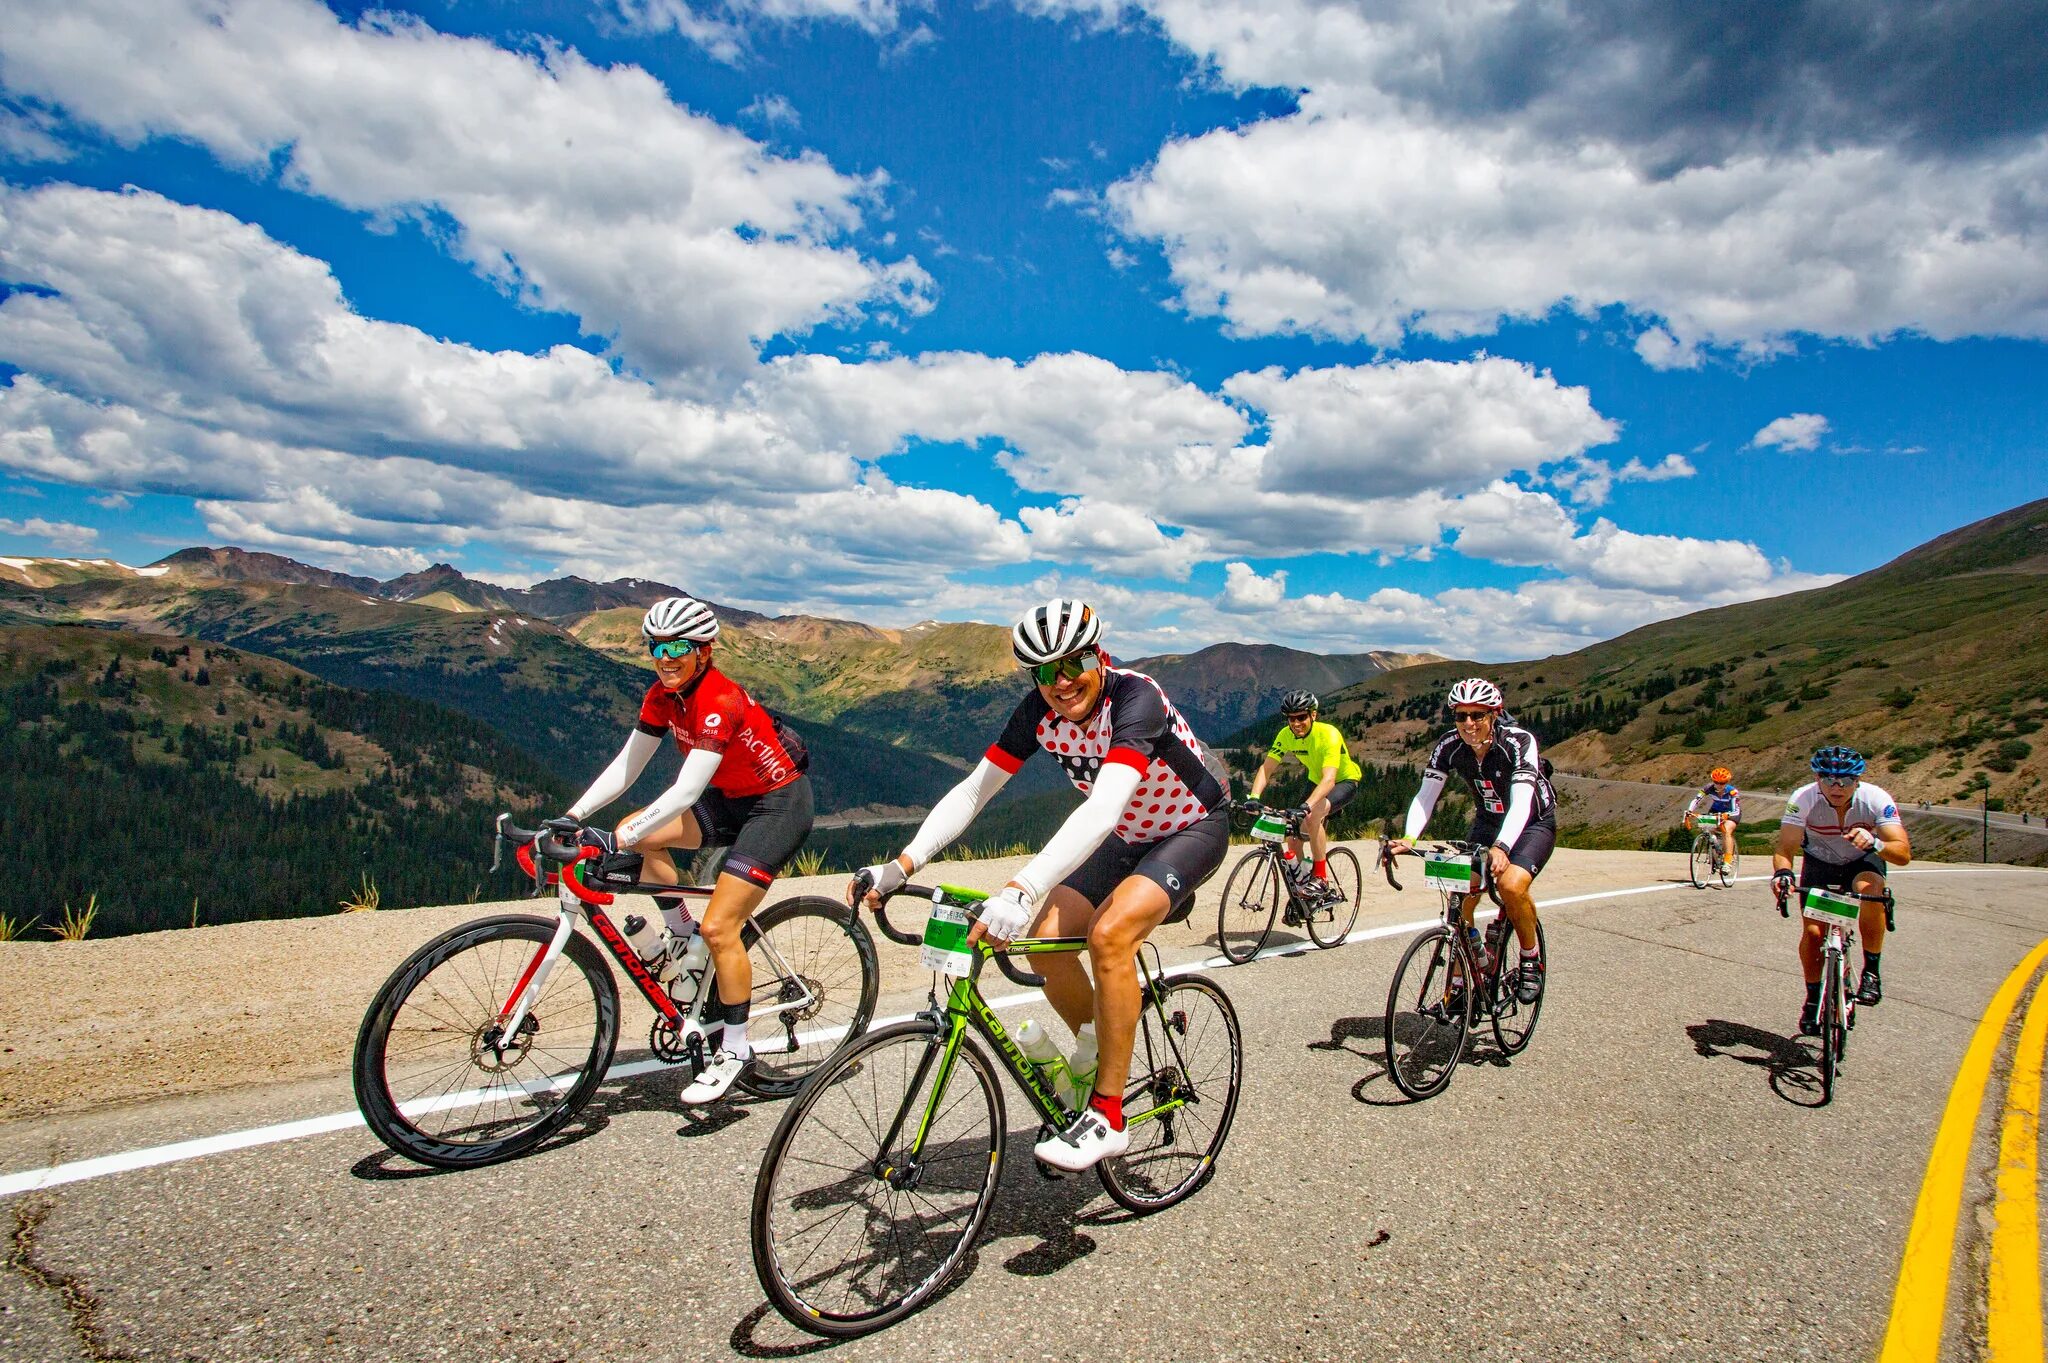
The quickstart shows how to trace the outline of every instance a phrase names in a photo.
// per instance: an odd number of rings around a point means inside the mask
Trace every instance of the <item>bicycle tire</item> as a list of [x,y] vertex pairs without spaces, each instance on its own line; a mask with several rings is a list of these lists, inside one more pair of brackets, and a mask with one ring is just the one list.
[[1218,923],[1218,946],[1225,959],[1235,966],[1247,963],[1256,956],[1272,930],[1282,896],[1278,858],[1262,848],[1254,848],[1240,859],[1227,878],[1219,904]]
[[[864,923],[842,902],[822,896],[801,896],[773,904],[748,923],[742,935],[753,965],[753,1011],[748,1030],[754,1058],[737,1080],[739,1087],[759,1097],[780,1098],[794,1094],[806,1078],[843,1045],[863,1035],[873,1016],[879,992],[879,965],[873,940]],[[817,994],[814,1002],[803,1009],[769,1017],[765,1012],[788,996],[801,997],[797,983],[779,979],[774,960],[761,947],[763,935],[769,936],[784,961]]]
[[1722,858],[1719,864],[1719,879],[1722,888],[1730,888],[1737,878],[1739,869],[1740,853],[1739,844],[1736,853],[1731,857]]
[[1821,1106],[1831,1102],[1839,1070],[1841,1030],[1839,991],[1841,987],[1842,963],[1838,959],[1825,961],[1820,1004],[1820,1036]]
[[[1389,988],[1383,1023],[1388,1073],[1398,1089],[1412,1099],[1421,1100],[1435,1095],[1448,1085],[1465,1050],[1470,1034],[1475,990],[1469,987],[1459,991],[1457,1007],[1445,1007],[1452,966],[1455,962],[1466,980],[1472,979],[1469,956],[1448,927],[1440,925],[1421,934],[1405,949]],[[1424,1011],[1434,1006],[1443,1009],[1440,1016]],[[1404,1001],[1411,1007],[1403,1013]]]
[[1308,933],[1319,948],[1329,949],[1343,944],[1356,921],[1362,895],[1363,876],[1360,861],[1349,848],[1332,848],[1325,859],[1329,882],[1342,897],[1326,903],[1308,914]]
[[1095,1166],[1104,1190],[1121,1206],[1141,1216],[1169,1208],[1201,1188],[1211,1177],[1233,1121],[1242,1082],[1242,1039],[1238,1019],[1225,991],[1205,975],[1184,975],[1158,981],[1142,1012],[1132,1064],[1148,1063],[1148,1072],[1125,1085],[1126,1113],[1139,1114],[1175,1096],[1188,1100],[1178,1112],[1133,1125],[1131,1149]]
[[1706,841],[1709,835],[1705,832],[1701,832],[1696,835],[1689,854],[1689,874],[1693,888],[1706,888],[1708,879],[1711,874],[1711,852]]
[[1499,962],[1496,966],[1491,1014],[1491,1025],[1496,1044],[1504,1056],[1515,1056],[1526,1048],[1537,1022],[1547,990],[1548,967],[1547,946],[1541,920],[1537,924],[1537,947],[1539,959],[1544,966],[1543,981],[1534,1003],[1522,1004],[1516,992],[1515,979],[1518,968],[1518,940],[1512,930],[1503,936]]
[[[585,936],[571,934],[522,1026],[518,1060],[495,1069],[479,1063],[488,1029],[521,974],[557,931],[558,921],[525,915],[499,915],[466,923],[434,937],[403,961],[373,997],[357,1035],[351,1072],[358,1106],[370,1129],[394,1152],[425,1165],[443,1168],[475,1167],[508,1159],[532,1149],[560,1129],[584,1106],[606,1073],[616,1047],[619,1019],[618,988],[604,957]],[[512,1075],[518,1096],[497,1080],[480,1090],[473,1081],[492,1075]],[[536,1052],[550,1059],[523,1076],[520,1069]],[[437,1057],[426,1054],[438,1035],[446,1047]],[[433,978],[452,962],[456,973],[440,983]],[[485,1115],[502,1106],[509,1110],[494,1120]],[[448,1115],[446,1124],[426,1120]]]
[[[929,1144],[914,1187],[897,1188],[875,1170],[894,1164],[878,1146],[872,1159],[861,1153],[876,1141],[908,1094],[914,1116],[923,1109],[914,1102],[932,1080],[944,1035],[940,1022],[923,1017],[877,1029],[843,1048],[824,1064],[785,1110],[769,1142],[755,1183],[750,1220],[753,1263],[760,1286],[777,1311],[795,1327],[826,1338],[850,1338],[885,1328],[924,1306],[956,1276],[978,1237],[995,1197],[1004,1157],[1005,1103],[993,1064],[972,1036],[963,1038],[948,1085],[948,1098],[964,1071],[980,1086],[984,1134],[946,1138],[945,1169],[962,1180],[954,1189],[974,1197],[958,1220],[959,1234],[936,1249],[932,1264],[910,1276],[897,1261],[906,1245],[913,1251],[932,1237],[904,1240],[897,1232],[904,1203],[917,1196],[935,1163]],[[824,1245],[799,1254],[798,1233],[830,1224],[830,1230],[852,1230],[869,1242],[861,1259],[841,1258],[833,1271],[803,1276]],[[851,1307],[847,1295],[872,1280],[890,1295]],[[836,1201],[845,1207],[805,1226],[788,1223]],[[853,1278],[833,1302],[827,1283],[850,1269]],[[965,1099],[945,1104],[931,1136],[964,1105]],[[851,1227],[842,1223],[857,1209],[862,1213]],[[892,1285],[908,1280],[908,1288],[898,1293]]]

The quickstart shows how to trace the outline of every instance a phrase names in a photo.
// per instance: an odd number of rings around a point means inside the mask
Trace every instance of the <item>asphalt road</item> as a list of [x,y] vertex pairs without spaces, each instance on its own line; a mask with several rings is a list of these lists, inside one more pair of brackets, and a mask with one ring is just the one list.
[[[1993,989],[2048,929],[2048,872],[1945,869],[1899,877],[1901,929],[1886,952],[1887,1000],[1861,1017],[1836,1102],[1818,1110],[1804,1050],[1787,1039],[1800,997],[1791,925],[1772,913],[1762,884],[1589,899],[1545,910],[1553,976],[1532,1047],[1508,1065],[1481,1051],[1440,1098],[1408,1105],[1382,1076],[1379,1012],[1404,934],[1212,970],[1236,1002],[1246,1038],[1246,1092],[1214,1182],[1178,1209],[1132,1221],[1088,1177],[1048,1184],[1031,1173],[1022,1100],[1013,1094],[1009,1175],[968,1277],[919,1317],[874,1338],[820,1351],[850,1358],[1784,1359],[1872,1357],[1878,1348],[1929,1146],[1965,1045]],[[541,1152],[496,1168],[441,1174],[407,1166],[358,1128],[85,1181],[0,1202],[14,1244],[0,1287],[0,1356],[9,1359],[678,1359],[797,1356],[818,1346],[767,1310],[749,1267],[746,1217],[754,1170],[780,1106],[744,1101],[702,1117],[680,1113],[671,1072],[610,1084],[579,1123]],[[340,1079],[0,1126],[0,1172],[348,1108]],[[1541,895],[1580,895],[1652,883],[1679,859],[1580,853]],[[1360,927],[1427,917],[1434,901],[1414,888]],[[1969,1319],[1970,1273],[1959,1267],[1957,1320]]]

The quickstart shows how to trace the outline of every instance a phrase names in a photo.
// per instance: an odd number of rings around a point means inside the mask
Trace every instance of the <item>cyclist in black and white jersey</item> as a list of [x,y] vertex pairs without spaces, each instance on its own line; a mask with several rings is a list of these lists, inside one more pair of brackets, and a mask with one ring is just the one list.
[[1153,678],[1114,666],[1099,646],[1101,622],[1089,606],[1074,600],[1053,600],[1025,617],[1013,630],[1013,652],[1036,682],[970,775],[937,803],[902,854],[863,871],[879,896],[895,890],[957,837],[1024,761],[1041,750],[1052,756],[1085,799],[1038,854],[985,903],[971,938],[1000,943],[1022,936],[1044,914],[1043,935],[1087,936],[1093,984],[1075,954],[1041,956],[1045,995],[1085,1049],[1085,1030],[1095,1027],[1097,1051],[1092,1100],[1066,1129],[1037,1143],[1035,1157],[1062,1170],[1077,1171],[1128,1150],[1122,1103],[1140,1005],[1134,953],[1155,927],[1191,906],[1194,892],[1219,867],[1228,847],[1228,788],[1208,764],[1203,746]]
[[[1447,698],[1456,726],[1437,743],[1425,767],[1422,783],[1408,810],[1403,837],[1394,844],[1405,851],[1423,833],[1446,784],[1454,774],[1466,782],[1476,802],[1476,818],[1468,840],[1489,845],[1489,870],[1521,947],[1516,992],[1521,1001],[1531,1004],[1541,994],[1543,964],[1537,942],[1537,914],[1532,895],[1533,880],[1551,856],[1556,844],[1555,795],[1544,772],[1535,735],[1506,720],[1504,696],[1492,682],[1473,677],[1454,683]],[[1468,931],[1477,898],[1468,899],[1463,910]]]

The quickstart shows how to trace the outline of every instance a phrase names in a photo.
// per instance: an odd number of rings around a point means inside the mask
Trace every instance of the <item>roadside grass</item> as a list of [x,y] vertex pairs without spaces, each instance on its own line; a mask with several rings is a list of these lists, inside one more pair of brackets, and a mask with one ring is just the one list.
[[807,848],[798,852],[789,863],[788,872],[796,876],[807,877],[819,875],[826,870],[827,853],[821,848]]
[[97,892],[91,894],[82,909],[74,907],[69,901],[65,902],[58,922],[52,925],[45,925],[44,930],[53,933],[61,940],[74,942],[84,940],[89,933],[98,914]]
[[21,940],[36,924],[33,919],[0,913],[0,942]]
[[339,910],[346,913],[374,912],[379,910],[381,903],[381,892],[369,872],[364,872],[360,883],[347,898],[338,901]]

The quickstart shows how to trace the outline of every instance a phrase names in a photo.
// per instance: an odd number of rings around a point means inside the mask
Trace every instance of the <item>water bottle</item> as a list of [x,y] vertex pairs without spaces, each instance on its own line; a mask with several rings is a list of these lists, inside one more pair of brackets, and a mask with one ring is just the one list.
[[1027,1019],[1018,1029],[1016,1040],[1019,1048],[1040,1074],[1041,1080],[1057,1093],[1060,1086],[1059,1081],[1065,1077],[1065,1066],[1056,1044],[1046,1029],[1034,1019]]
[[659,977],[666,985],[680,978],[691,981],[701,979],[704,971],[709,968],[709,946],[694,922],[686,914],[682,931],[671,936],[667,961]]
[[636,913],[627,915],[620,924],[622,934],[637,957],[652,971],[658,971],[665,945],[664,940],[668,935],[660,915],[649,918]]
[[1283,848],[1282,857],[1283,869],[1290,880],[1299,881],[1307,871],[1306,860],[1298,855],[1290,848]]
[[1093,1089],[1097,1064],[1097,1042],[1094,1023],[1090,1022],[1080,1027],[1075,1036],[1076,1047],[1065,1062],[1065,1073],[1060,1077],[1059,1088],[1060,1096],[1067,1106],[1076,1110],[1087,1101]]

